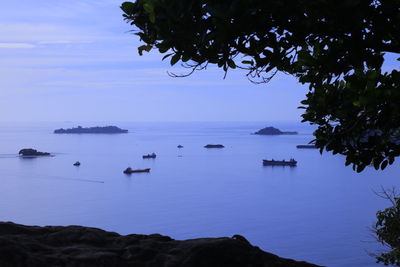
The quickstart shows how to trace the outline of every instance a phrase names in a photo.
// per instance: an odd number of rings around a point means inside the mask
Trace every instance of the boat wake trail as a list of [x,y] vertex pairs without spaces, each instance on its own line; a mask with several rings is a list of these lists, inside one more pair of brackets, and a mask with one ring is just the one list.
[[[29,175],[30,179],[52,180],[62,180],[79,182],[98,183],[105,183],[105,181],[103,181],[95,179],[74,178],[69,178],[57,176],[49,175],[44,176],[40,175],[31,174]],[[13,173],[6,173],[2,172],[1,171],[0,176],[10,177],[21,178],[21,175],[17,175]]]
[[18,156],[17,154],[0,154],[0,158],[14,158]]
[[99,183],[106,183],[103,181],[91,179],[72,178],[68,178],[56,176],[46,176],[48,177],[38,178],[36,179],[48,179],[55,180],[53,179],[60,180],[65,180],[81,182]]

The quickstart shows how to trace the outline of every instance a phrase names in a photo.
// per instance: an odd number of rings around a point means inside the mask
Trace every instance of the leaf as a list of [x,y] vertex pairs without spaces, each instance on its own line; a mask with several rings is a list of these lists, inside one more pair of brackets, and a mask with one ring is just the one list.
[[158,48],[160,53],[164,53],[168,51],[169,49],[169,47],[159,46]]
[[154,23],[155,21],[155,15],[156,14],[152,13],[149,15],[149,19],[151,23]]
[[387,166],[389,162],[387,161],[389,160],[386,160],[382,162],[381,166],[381,170],[384,170]]
[[123,3],[122,4],[120,8],[122,9],[123,13],[124,12],[128,15],[133,15],[131,14],[135,13],[136,5],[134,3],[130,2],[125,2]]
[[143,9],[150,14],[154,13],[154,8],[153,4],[152,4],[148,2],[147,2],[143,4]]
[[143,55],[143,51],[150,52],[152,48],[152,46],[150,45],[143,45],[139,47],[138,48],[138,52],[141,57]]
[[356,168],[357,173],[359,173],[363,171],[365,169],[366,165],[362,164],[360,166],[359,164]]
[[374,71],[369,71],[367,75],[367,76],[370,80],[374,80],[379,76],[378,72]]
[[376,158],[373,162],[373,165],[376,170],[380,169],[379,168],[380,162],[382,162],[377,159]]
[[243,63],[241,64],[254,65],[254,61],[252,60],[245,60],[241,62]]
[[189,61],[191,59],[190,55],[185,54],[185,55],[182,56],[182,61],[185,62]]
[[171,65],[172,66],[176,64],[180,59],[181,56],[179,54],[175,54],[171,59],[170,63]]
[[236,67],[236,66],[235,62],[231,59],[229,59],[228,62],[228,66],[233,69],[237,68]]
[[152,2],[148,1],[147,2],[143,4],[143,8],[149,15],[149,19],[151,23],[154,23],[155,22],[155,18],[154,5]]
[[175,53],[171,53],[166,55],[161,59],[163,60],[174,54]]

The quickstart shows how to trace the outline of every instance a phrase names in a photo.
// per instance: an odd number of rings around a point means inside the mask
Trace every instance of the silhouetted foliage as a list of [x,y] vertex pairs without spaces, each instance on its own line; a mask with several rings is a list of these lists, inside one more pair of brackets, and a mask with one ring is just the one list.
[[400,266],[400,198],[393,188],[392,190],[385,190],[381,193],[379,195],[384,198],[391,202],[392,206],[382,211],[377,211],[377,218],[378,220],[374,228],[378,241],[387,246],[390,250],[379,255],[376,255],[377,261],[385,264],[386,265],[392,264],[393,265]]
[[206,69],[209,64],[215,64],[226,72],[230,69],[240,68],[248,70],[247,76],[254,82],[267,82],[279,71],[293,75],[302,83],[309,85],[309,91],[300,108],[304,108],[303,121],[318,125],[318,129],[314,132],[316,145],[322,153],[323,149],[346,156],[346,165],[353,164],[353,168],[360,172],[367,166],[372,164],[376,169],[383,169],[400,155],[400,72],[395,69],[384,72],[382,67],[387,53],[400,54],[400,1],[349,0],[345,1],[320,0],[138,0],[134,2],[126,2],[122,4],[125,19],[137,28],[136,33],[145,44],[139,47],[139,55],[154,48],[165,55],[163,59],[170,58],[171,66],[180,61],[182,65],[190,69],[188,75],[197,70]]

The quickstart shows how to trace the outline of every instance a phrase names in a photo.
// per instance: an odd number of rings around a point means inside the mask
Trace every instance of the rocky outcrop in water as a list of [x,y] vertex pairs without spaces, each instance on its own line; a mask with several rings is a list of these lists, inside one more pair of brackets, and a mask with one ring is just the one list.
[[22,157],[30,157],[47,156],[51,156],[51,154],[47,152],[41,152],[31,148],[23,148],[25,149],[21,149],[18,154]]
[[7,222],[0,224],[0,266],[5,267],[115,267],[131,266],[140,267],[249,267],[318,267],[317,265],[281,258],[273,254],[267,253],[252,245],[244,238],[240,236],[234,236],[234,238],[206,238],[178,241],[158,234],[148,235],[130,235],[122,236],[118,234],[98,229],[79,226],[49,226],[45,227],[27,226]]

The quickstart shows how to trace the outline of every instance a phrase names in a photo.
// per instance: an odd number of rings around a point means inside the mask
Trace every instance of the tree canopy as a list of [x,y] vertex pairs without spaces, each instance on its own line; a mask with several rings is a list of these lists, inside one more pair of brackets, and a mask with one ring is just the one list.
[[378,262],[382,262],[386,265],[391,265],[400,266],[400,201],[399,194],[393,189],[390,190],[384,190],[380,193],[378,195],[390,201],[392,205],[385,209],[376,213],[378,219],[373,229],[379,242],[386,246],[388,250],[380,253],[379,255],[375,255]]
[[290,74],[296,77],[298,81],[309,86],[309,91],[300,108],[304,108],[303,121],[319,126],[314,133],[316,146],[322,151],[326,150],[346,156],[346,165],[352,164],[354,169],[360,172],[368,165],[383,169],[400,155],[400,73],[397,65],[383,68],[386,56],[400,54],[400,0],[348,0],[344,1],[326,0],[139,0],[123,3],[121,7],[124,13],[124,18],[135,27],[135,32],[145,44],[138,48],[140,54],[155,49],[164,54],[163,59],[169,58],[171,65],[181,62],[191,72],[205,69],[211,64],[215,64],[224,70],[242,68],[248,71],[247,76],[254,82],[267,82],[278,71]]

